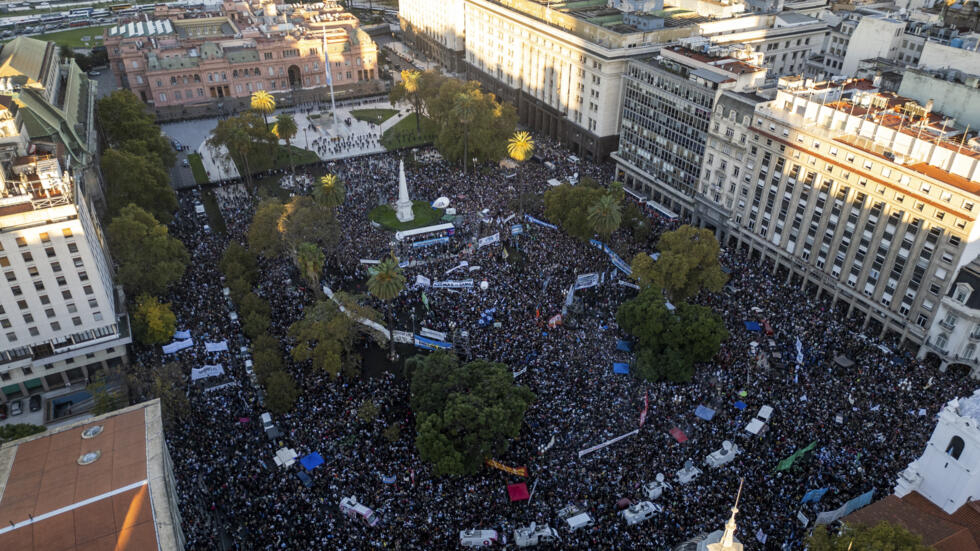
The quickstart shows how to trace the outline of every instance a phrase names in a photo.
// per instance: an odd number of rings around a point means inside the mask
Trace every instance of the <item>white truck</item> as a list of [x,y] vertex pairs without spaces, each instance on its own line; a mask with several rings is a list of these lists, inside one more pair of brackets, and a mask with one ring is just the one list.
[[558,511],[558,516],[564,523],[570,532],[575,532],[583,528],[585,528],[594,524],[594,520],[585,509],[575,505],[570,505]]
[[718,468],[734,460],[736,455],[741,453],[741,449],[735,444],[727,440],[723,441],[721,449],[715,451],[708,455],[705,462],[710,468]]
[[356,496],[350,496],[341,500],[339,508],[343,513],[349,517],[360,521],[369,526],[373,527],[379,524],[381,519],[372,509],[358,502]]
[[687,460],[684,467],[676,472],[676,478],[680,484],[687,484],[695,480],[702,472],[701,470],[694,466],[692,461]]
[[459,532],[460,545],[464,547],[489,547],[495,544],[499,538],[498,532],[494,530],[465,530]]
[[640,523],[652,517],[657,512],[662,512],[663,508],[648,501],[641,501],[618,513],[625,519],[627,525],[632,526]]
[[655,481],[644,484],[642,488],[648,500],[654,501],[660,498],[665,490],[670,488],[670,484],[666,482],[663,473],[657,473]]
[[515,529],[514,534],[515,541],[518,547],[522,548],[535,546],[542,543],[549,543],[558,541],[559,537],[557,531],[546,524],[540,526],[533,522],[530,526]]

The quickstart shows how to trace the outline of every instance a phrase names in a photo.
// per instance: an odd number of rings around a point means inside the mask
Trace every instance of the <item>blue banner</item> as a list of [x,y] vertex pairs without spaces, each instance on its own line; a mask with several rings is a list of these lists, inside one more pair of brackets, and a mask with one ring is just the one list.
[[445,342],[427,338],[415,334],[413,341],[415,346],[423,349],[430,350],[450,349],[453,347],[452,343]]
[[439,244],[448,243],[449,239],[448,237],[439,237],[416,242],[412,243],[412,247],[415,248],[427,247],[427,246]]
[[525,213],[525,218],[529,221],[536,224],[552,229],[558,229],[558,226],[543,221]]
[[632,274],[632,270],[629,264],[625,262],[622,258],[609,247],[600,241],[595,239],[591,239],[590,243],[606,253],[609,257],[614,266],[630,277]]
[[522,233],[523,233],[523,225],[519,224],[516,224],[511,227],[511,234],[514,235],[518,235]]
[[801,501],[801,505],[809,502],[818,503],[830,488],[823,488],[821,489],[811,490],[807,492]]

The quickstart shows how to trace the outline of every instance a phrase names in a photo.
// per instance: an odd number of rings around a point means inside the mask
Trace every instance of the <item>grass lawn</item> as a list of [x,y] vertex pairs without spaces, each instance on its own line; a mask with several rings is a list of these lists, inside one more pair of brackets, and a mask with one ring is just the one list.
[[280,146],[275,163],[275,168],[279,169],[290,168],[290,151],[292,155],[292,166],[299,166],[318,162],[320,159],[314,152],[294,146]]
[[417,134],[416,129],[416,115],[413,113],[403,119],[383,133],[381,139],[381,143],[386,149],[390,150],[415,147],[432,143],[435,138],[436,132],[436,126],[434,122],[427,118],[422,118],[421,123],[421,135]]
[[[36,39],[55,42],[60,45],[66,45],[75,48],[89,48],[103,44],[103,30],[110,26],[97,26],[95,27],[86,27],[71,29],[33,36]],[[90,37],[89,42],[84,42],[80,39],[86,36]]]
[[397,220],[396,214],[392,206],[388,205],[380,205],[371,210],[369,214],[369,219],[381,225],[387,229],[395,231],[407,230],[432,225],[439,223],[444,212],[444,209],[434,209],[428,202],[422,201],[414,201],[413,206],[414,220],[405,224]]
[[359,109],[351,110],[350,113],[355,119],[376,124],[380,124],[397,114],[399,110],[393,109],[381,109]]
[[199,185],[208,183],[208,176],[203,164],[200,154],[196,153],[188,154],[187,158],[196,183]]
[[210,226],[212,230],[224,236],[227,231],[226,225],[213,192],[211,189],[207,189],[203,194],[202,200]]

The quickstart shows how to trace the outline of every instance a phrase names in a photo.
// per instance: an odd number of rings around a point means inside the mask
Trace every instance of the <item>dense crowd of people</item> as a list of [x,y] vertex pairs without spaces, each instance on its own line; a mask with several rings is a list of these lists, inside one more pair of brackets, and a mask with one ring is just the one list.
[[[229,240],[243,242],[257,198],[238,183],[216,189],[228,234],[205,229],[206,219],[195,212],[199,191],[184,192],[171,231],[185,243],[194,260],[170,298],[180,329],[192,332],[195,347],[164,358],[159,349],[140,352],[140,362],[180,361],[188,375],[192,367],[221,362],[226,375],[188,385],[192,411],[168,432],[188,549],[456,549],[461,529],[494,529],[510,538],[513,529],[535,522],[558,528],[564,549],[667,549],[695,535],[722,529],[741,477],[746,483],[739,506],[739,539],[750,549],[800,548],[807,530],[796,517],[799,510],[809,519],[873,488],[877,499],[889,494],[899,472],[922,452],[938,410],[949,399],[971,393],[970,382],[923,366],[906,349],[861,334],[861,322],[773,276],[771,267],[727,249],[720,260],[732,278],[722,292],[697,297],[723,316],[730,333],[716,362],[701,366],[690,384],[650,383],[612,371],[611,362],[631,359],[616,343],[627,338],[614,321],[618,306],[636,294],[600,249],[518,215],[521,194],[543,194],[549,179],[588,176],[605,183],[611,179],[610,166],[570,161],[559,145],[538,137],[538,153],[557,168],[530,161],[514,169],[479,167],[466,173],[443,162],[407,163],[412,199],[448,198],[457,215],[449,242],[422,247],[396,241],[391,233],[371,225],[366,215],[376,204],[396,201],[399,155],[392,153],[340,160],[329,168],[346,183],[347,199],[338,211],[341,240],[328,257],[324,282],[334,289],[363,293],[367,276],[363,260],[376,260],[394,250],[406,267],[407,289],[395,300],[398,330],[444,332],[462,356],[504,362],[535,395],[520,436],[498,462],[529,468],[527,480],[489,467],[472,477],[436,477],[416,454],[407,380],[371,365],[384,360],[365,339],[364,376],[337,380],[283,357],[302,392],[293,410],[274,419],[282,435],[272,442],[257,420],[265,408],[243,364],[247,347],[216,266]],[[287,257],[262,262],[257,293],[272,304],[271,333],[289,350],[288,328],[316,298]],[[620,499],[646,500],[640,487],[661,472],[672,485],[657,502],[665,508],[644,524],[628,527],[616,513]],[[306,488],[296,476],[302,466],[276,467],[272,457],[280,447],[321,454],[326,462],[310,472],[313,486]],[[651,239],[637,243],[625,229],[612,237],[627,259],[638,251],[653,251],[658,235],[678,225],[651,215]],[[380,515],[382,522],[374,528],[340,513],[340,499],[353,495]],[[569,504],[577,504],[594,516],[595,524],[571,534],[555,515]],[[713,470],[703,462],[726,439],[744,450],[731,463]],[[600,285],[578,291],[570,307],[565,305],[570,286],[584,273],[601,273]],[[775,409],[768,427],[757,436],[744,429],[763,404]],[[473,279],[473,288],[443,289],[415,285],[419,275],[432,281]],[[788,470],[774,472],[777,462],[815,440],[818,446]],[[530,501],[509,502],[505,486],[522,481],[534,492]],[[640,433],[580,458],[577,452],[637,428]],[[380,412],[375,422],[360,421],[356,410],[365,399],[374,400]],[[704,472],[692,482],[681,485],[674,476],[689,460]],[[743,322],[763,319],[774,329],[772,336],[747,331]],[[804,493],[816,488],[831,488],[820,503],[799,505]],[[230,352],[205,353],[202,342],[228,341]],[[401,436],[392,444],[381,433],[393,423],[401,425]],[[699,404],[716,410],[710,422],[693,415]],[[476,240],[497,233],[501,241],[480,247]],[[795,365],[797,337],[803,345],[804,365]],[[638,427],[645,395],[650,400],[645,425]],[[688,438],[683,444],[667,432],[679,427]],[[563,325],[552,327],[547,322],[565,309]],[[855,362],[847,369],[833,360],[840,355]],[[528,213],[543,220],[540,202]],[[311,174],[291,181],[310,183]]]

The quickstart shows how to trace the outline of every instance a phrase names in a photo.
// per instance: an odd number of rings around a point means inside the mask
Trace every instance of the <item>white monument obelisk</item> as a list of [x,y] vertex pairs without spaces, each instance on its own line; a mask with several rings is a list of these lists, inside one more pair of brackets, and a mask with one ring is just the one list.
[[399,183],[399,198],[396,204],[396,217],[401,222],[408,222],[414,220],[414,215],[412,207],[412,203],[409,197],[404,168],[404,162],[400,160]]

